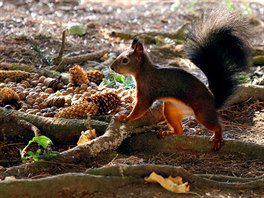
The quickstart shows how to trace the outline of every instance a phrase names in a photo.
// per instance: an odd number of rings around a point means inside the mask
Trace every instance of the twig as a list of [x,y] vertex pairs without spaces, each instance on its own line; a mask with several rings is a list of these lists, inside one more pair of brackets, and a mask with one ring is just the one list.
[[[89,60],[95,60],[100,58],[105,54],[106,54],[108,50],[104,49],[100,50],[95,52],[89,53],[84,54],[71,57],[63,57],[60,63],[61,64],[67,64],[78,63],[83,62]],[[54,64],[56,65],[55,62]]]
[[66,30],[65,29],[62,33],[62,41],[61,46],[59,51],[58,56],[56,56],[53,60],[54,65],[58,65],[57,66],[55,69],[55,70],[59,70],[60,66],[63,65],[75,63],[78,63],[83,62],[89,60],[95,60],[100,58],[105,54],[106,54],[108,50],[107,49],[103,49],[92,53],[88,53],[80,55],[73,56],[71,57],[67,57],[63,56],[65,48],[66,32]]
[[172,39],[180,40],[184,40],[184,31],[186,27],[189,23],[184,23],[183,25],[179,27],[176,31],[172,32],[144,32],[140,33],[128,32],[114,31],[110,33],[110,36],[115,37],[119,37],[123,39],[129,40],[134,38],[137,37],[143,40],[147,43],[151,43],[156,41],[156,38],[158,37],[166,37]]
[[60,48],[58,56],[53,59],[53,63],[56,65],[60,65],[62,61],[63,57],[64,49],[65,49],[65,45],[66,31],[68,30],[64,30],[62,33],[62,39],[61,48]]

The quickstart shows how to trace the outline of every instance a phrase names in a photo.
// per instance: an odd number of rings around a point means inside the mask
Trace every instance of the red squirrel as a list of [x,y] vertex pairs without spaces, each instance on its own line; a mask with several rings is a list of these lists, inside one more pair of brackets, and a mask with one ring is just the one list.
[[137,39],[133,40],[131,48],[121,53],[111,65],[111,69],[120,74],[129,74],[134,77],[136,84],[136,102],[131,113],[128,116],[124,115],[116,115],[115,118],[122,122],[134,120],[142,116],[150,108],[154,101],[159,100],[163,100],[164,104],[164,116],[170,129],[172,134],[182,135],[183,131],[181,120],[186,116],[194,116],[198,122],[205,126],[209,130],[213,132],[211,139],[212,145],[215,150],[219,150],[223,146],[222,128],[217,111],[234,91],[238,83],[234,75],[239,71],[245,70],[249,66],[250,48],[248,40],[249,35],[248,26],[244,19],[237,14],[221,11],[212,13],[208,16],[203,18],[191,28],[187,35],[187,40],[185,50],[187,57],[198,67],[203,71],[207,78],[209,83],[209,89],[197,78],[183,69],[174,67],[163,67],[154,64],[145,51],[142,43]]

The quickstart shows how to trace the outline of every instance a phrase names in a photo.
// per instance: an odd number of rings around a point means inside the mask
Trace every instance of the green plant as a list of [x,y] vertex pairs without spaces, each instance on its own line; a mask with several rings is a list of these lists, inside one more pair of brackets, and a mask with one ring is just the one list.
[[[52,144],[52,141],[47,137],[42,135],[40,136],[36,136],[31,139],[28,143],[22,150],[20,148],[20,152],[21,158],[24,162],[25,160],[34,161],[45,160],[58,157],[59,156],[59,152],[53,151],[48,147]],[[37,149],[34,150],[36,151],[30,150],[28,150],[29,147],[33,145],[33,144],[37,144]]]
[[126,76],[118,74],[117,74],[113,72],[108,69],[104,73],[105,79],[102,81],[104,82],[99,85],[111,88],[118,88],[122,87],[126,89],[136,88],[133,80],[131,76]]

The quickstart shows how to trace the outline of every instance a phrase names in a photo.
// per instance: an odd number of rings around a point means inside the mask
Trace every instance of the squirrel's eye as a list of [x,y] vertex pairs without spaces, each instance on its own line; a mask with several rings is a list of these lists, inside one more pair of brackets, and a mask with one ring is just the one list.
[[128,58],[123,58],[122,62],[125,64],[129,62]]

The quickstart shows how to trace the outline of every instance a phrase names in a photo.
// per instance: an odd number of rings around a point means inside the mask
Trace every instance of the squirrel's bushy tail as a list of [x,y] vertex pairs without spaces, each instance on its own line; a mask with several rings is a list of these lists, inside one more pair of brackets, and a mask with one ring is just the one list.
[[232,94],[238,82],[234,77],[234,74],[239,71],[245,70],[249,64],[250,46],[248,41],[249,35],[249,30],[245,19],[235,13],[229,13],[226,11],[217,10],[204,17],[199,24],[195,25],[191,31],[187,35],[188,42],[187,43],[186,52],[189,59],[204,72],[208,79],[210,89],[214,95],[216,103],[216,107],[221,107],[229,96]]

